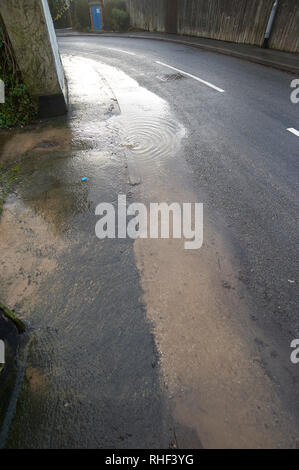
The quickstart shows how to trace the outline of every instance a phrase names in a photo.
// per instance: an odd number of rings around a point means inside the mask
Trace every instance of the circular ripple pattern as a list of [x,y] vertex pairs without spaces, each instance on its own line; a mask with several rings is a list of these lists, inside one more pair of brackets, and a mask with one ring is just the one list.
[[164,159],[164,158],[173,156],[178,149],[180,141],[184,134],[183,128],[175,121],[161,117],[141,115],[142,116],[126,116],[126,122],[123,130],[124,142],[125,147],[129,148],[139,160],[159,161]]

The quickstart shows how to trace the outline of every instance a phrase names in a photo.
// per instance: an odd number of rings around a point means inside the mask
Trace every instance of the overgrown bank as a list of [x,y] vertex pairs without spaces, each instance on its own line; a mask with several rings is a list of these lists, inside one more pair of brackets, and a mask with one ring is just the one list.
[[130,17],[127,8],[126,3],[122,0],[110,0],[109,2],[105,2],[104,9],[104,26],[105,30],[110,31],[108,30],[115,31],[127,31],[130,26]]
[[[71,27],[77,31],[90,32],[92,31],[90,7],[95,3],[87,0],[72,0],[69,4],[64,0],[49,0],[49,4],[55,28],[66,28]],[[97,2],[101,5],[103,16],[102,18],[104,31],[118,31],[122,32],[127,31],[130,27],[130,17],[127,8],[126,2],[123,0],[106,0],[104,4]]]
[[33,102],[23,81],[15,59],[12,47],[5,29],[4,24],[0,16],[0,77],[3,81],[5,86],[5,103],[0,103],[0,128],[7,128],[15,126],[22,126],[27,125],[35,119],[37,114],[37,105]]

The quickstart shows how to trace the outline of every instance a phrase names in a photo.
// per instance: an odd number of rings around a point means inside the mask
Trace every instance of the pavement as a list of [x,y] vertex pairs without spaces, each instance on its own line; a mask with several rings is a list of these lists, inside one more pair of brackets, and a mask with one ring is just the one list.
[[[245,60],[291,73],[299,74],[299,54],[295,53],[291,53],[270,49],[264,49],[257,46],[245,44],[240,44],[217,40],[206,38],[201,38],[172,34],[162,34],[150,32],[135,32],[131,33],[124,33],[120,34],[114,33],[100,33],[101,36],[112,37],[136,38],[172,42],[189,46],[203,49],[207,51],[223,54]],[[79,35],[88,36],[93,36],[98,33],[83,33],[74,31],[70,29],[64,29],[56,31],[58,37],[63,37]]]
[[[299,129],[297,104],[291,102],[291,82],[297,75],[181,44],[137,38],[78,35],[58,38],[69,87],[70,111],[66,118],[37,124],[34,128],[9,132],[1,142],[1,161],[20,160],[20,178],[7,198],[0,224],[2,278],[0,296],[32,329],[25,378],[6,441],[7,448],[236,448],[295,448],[299,433],[298,364],[291,363],[291,341],[299,336],[297,241],[298,188],[298,136],[289,129]],[[202,202],[204,206],[204,244],[199,250],[185,250],[183,239],[98,239],[95,234],[96,208],[100,202],[111,202],[116,208],[118,195],[125,194],[129,203],[172,202]]]

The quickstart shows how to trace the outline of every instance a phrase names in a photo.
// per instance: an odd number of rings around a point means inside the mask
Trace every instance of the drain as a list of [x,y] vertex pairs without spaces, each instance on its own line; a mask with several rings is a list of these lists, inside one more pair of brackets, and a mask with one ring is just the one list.
[[175,73],[177,74],[168,74],[157,76],[158,79],[164,82],[178,80],[186,77],[180,73]]

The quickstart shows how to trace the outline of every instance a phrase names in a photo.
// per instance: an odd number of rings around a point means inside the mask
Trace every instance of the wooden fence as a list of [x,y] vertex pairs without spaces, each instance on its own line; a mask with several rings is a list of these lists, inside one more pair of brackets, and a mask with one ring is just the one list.
[[[262,45],[267,24],[274,0],[125,0],[131,17],[131,23],[133,27],[151,31],[175,33],[235,42],[258,45]],[[269,44],[271,48],[293,52],[299,52],[299,0],[280,0]]]

